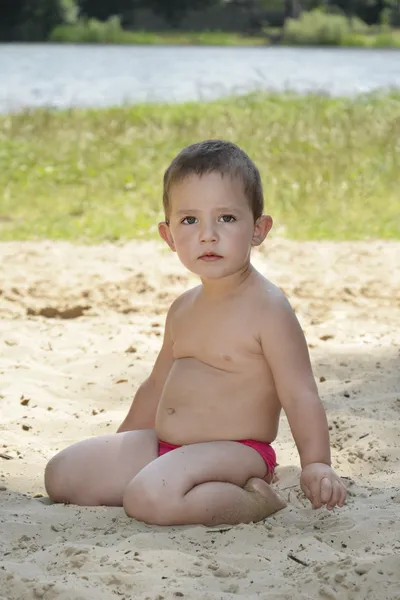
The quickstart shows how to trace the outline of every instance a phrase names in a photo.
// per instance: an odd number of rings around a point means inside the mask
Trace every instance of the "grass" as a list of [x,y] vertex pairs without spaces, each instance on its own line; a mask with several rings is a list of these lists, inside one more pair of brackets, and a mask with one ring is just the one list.
[[278,45],[284,46],[303,45],[354,47],[377,48],[400,48],[400,30],[395,30],[365,34],[353,33],[346,34],[340,43],[334,42],[329,43],[318,41],[310,41],[298,42],[290,41],[283,36],[280,29],[266,28],[265,35],[243,35],[239,33],[214,31],[194,32],[180,32],[122,31],[116,35],[107,33],[98,35],[79,29],[73,30],[72,26],[58,26],[51,35],[49,41],[71,43],[91,43],[129,45],[137,45],[208,46],[268,46],[278,40]]
[[104,27],[91,26],[83,24],[73,26],[69,25],[59,26],[53,31],[50,37],[51,42],[123,44],[128,45],[175,45],[179,46],[186,45],[227,46],[254,46],[267,45],[266,36],[251,36],[233,32],[206,31],[202,32],[185,32],[177,31],[161,32],[139,31],[128,31]]
[[113,109],[56,111],[42,110],[0,117],[0,240],[53,238],[93,242],[157,236],[156,225],[161,216],[162,175],[171,159],[184,146],[200,139],[220,137],[238,142],[253,158],[261,170],[264,186],[266,211],[274,216],[275,230],[293,239],[400,239],[399,178],[400,164],[400,92],[362,97],[351,99],[308,95],[256,93],[207,103],[193,102],[177,105],[138,105]]

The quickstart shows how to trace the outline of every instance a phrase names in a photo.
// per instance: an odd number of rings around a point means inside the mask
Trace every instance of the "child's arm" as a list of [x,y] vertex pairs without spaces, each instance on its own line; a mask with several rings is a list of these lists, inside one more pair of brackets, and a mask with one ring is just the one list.
[[299,452],[302,470],[301,486],[315,508],[327,504],[329,509],[337,505],[342,506],[346,496],[346,490],[340,479],[331,468],[330,444],[327,418],[319,396],[312,370],[306,341],[298,321],[287,299],[279,294],[273,296],[266,311],[261,334],[261,340],[264,353],[272,372],[278,396],[286,415]]
[[173,302],[168,312],[165,325],[164,338],[162,347],[149,377],[141,384],[136,393],[127,415],[117,431],[118,433],[131,430],[144,429],[154,429],[155,425],[155,418],[160,397],[167,377],[173,363],[173,345],[171,331],[171,317],[177,305]]

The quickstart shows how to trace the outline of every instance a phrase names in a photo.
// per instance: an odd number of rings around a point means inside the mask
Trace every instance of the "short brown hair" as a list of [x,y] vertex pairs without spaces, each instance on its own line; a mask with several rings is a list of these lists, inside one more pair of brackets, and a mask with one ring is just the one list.
[[191,175],[202,175],[214,172],[240,179],[243,183],[245,195],[248,200],[255,221],[262,215],[264,206],[263,190],[259,170],[247,154],[234,143],[218,139],[214,140],[207,140],[187,146],[174,158],[164,175],[163,204],[167,223],[170,206],[170,191],[172,186]]

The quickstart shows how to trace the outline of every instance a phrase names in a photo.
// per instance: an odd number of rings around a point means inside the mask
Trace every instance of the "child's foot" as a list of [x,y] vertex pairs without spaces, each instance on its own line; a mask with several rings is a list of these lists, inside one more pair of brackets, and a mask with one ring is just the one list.
[[278,482],[279,481],[279,477],[276,471],[274,471],[272,475],[268,473],[263,480],[266,481],[267,484],[274,484]]
[[286,507],[287,505],[285,501],[276,493],[268,483],[262,479],[258,478],[250,478],[245,484],[244,489],[252,494],[257,498],[259,506],[259,511],[257,521],[261,520]]

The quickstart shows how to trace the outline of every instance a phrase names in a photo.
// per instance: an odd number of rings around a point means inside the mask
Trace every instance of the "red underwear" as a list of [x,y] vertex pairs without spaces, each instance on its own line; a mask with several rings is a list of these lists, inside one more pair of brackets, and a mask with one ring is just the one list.
[[[263,459],[267,467],[268,475],[273,475],[276,465],[276,455],[274,450],[269,443],[253,440],[234,440],[237,442],[255,449],[259,453]],[[159,449],[158,456],[161,456],[165,454],[182,446],[170,444],[159,440]]]

